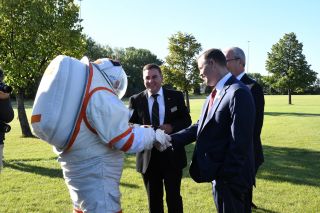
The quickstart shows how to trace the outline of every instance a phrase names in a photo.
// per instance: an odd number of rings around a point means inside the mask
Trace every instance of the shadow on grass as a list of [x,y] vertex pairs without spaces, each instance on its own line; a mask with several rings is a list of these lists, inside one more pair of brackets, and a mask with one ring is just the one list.
[[[259,170],[257,177],[259,179],[264,179],[276,182],[288,182],[294,184],[312,186],[320,187],[320,168],[319,160],[320,158],[320,152],[306,149],[295,148],[281,147],[267,146],[263,146],[265,158],[265,162]],[[191,144],[186,147],[188,162],[188,166],[184,169],[183,178],[190,178],[189,171],[188,171],[194,148],[194,144]]]
[[252,212],[255,213],[278,213],[278,212],[270,210],[265,209],[263,208],[259,208],[259,207],[256,209],[252,209]]
[[265,162],[262,166],[258,173],[258,178],[264,179],[272,181],[287,182],[300,185],[304,185],[320,187],[320,173],[317,171],[320,171],[320,166],[319,162],[320,156],[320,152],[311,150],[294,148],[280,147],[267,146],[263,146],[265,158]]
[[[43,167],[32,165],[31,165],[27,162],[38,162],[43,161],[48,162],[46,161],[56,160],[56,156],[51,158],[46,159],[40,158],[20,159],[10,160],[4,161],[4,166],[11,169],[18,170],[24,172],[32,173],[53,178],[63,178],[63,176],[62,169],[57,169],[53,168]],[[125,187],[132,188],[139,188],[139,185],[135,184],[121,182],[120,185]],[[132,165],[132,160],[126,159],[126,161],[130,162],[130,168]]]
[[44,167],[37,166],[22,162],[21,160],[17,161],[6,161],[4,162],[4,166],[12,169],[30,173],[34,173],[39,175],[46,176],[54,178],[61,178],[63,177],[61,169],[57,169]]
[[304,113],[287,112],[286,112],[264,112],[264,115],[275,116],[294,116],[307,117],[320,116],[320,114]]

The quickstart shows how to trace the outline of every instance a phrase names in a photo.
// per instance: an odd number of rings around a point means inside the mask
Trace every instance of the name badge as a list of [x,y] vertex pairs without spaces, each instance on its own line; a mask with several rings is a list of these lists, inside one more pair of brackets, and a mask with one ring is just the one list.
[[173,107],[169,110],[172,112],[178,111],[177,110],[177,106]]

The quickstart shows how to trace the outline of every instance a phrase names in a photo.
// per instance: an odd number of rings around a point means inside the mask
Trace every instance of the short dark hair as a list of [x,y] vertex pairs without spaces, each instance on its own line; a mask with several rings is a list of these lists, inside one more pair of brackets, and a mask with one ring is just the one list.
[[143,67],[143,71],[153,69],[159,70],[158,71],[162,77],[162,72],[160,66],[159,66],[156,64],[150,63],[152,64],[148,64]]
[[226,58],[222,51],[219,49],[212,48],[208,50],[207,50],[201,55],[200,56],[200,57],[203,56],[206,62],[207,61],[211,59],[215,61],[217,63],[222,66],[226,66]]

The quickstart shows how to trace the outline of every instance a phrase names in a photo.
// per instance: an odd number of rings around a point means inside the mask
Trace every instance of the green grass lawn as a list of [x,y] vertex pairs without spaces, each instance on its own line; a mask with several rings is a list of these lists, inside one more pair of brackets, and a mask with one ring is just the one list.
[[[293,96],[293,105],[287,105],[287,96],[266,96],[265,119],[262,136],[265,158],[265,162],[257,175],[257,187],[254,191],[254,201],[260,208],[252,212],[265,212],[269,213],[282,212],[308,212],[313,213],[320,212],[320,103],[320,96]],[[50,145],[37,139],[22,138],[19,124],[17,118],[11,123],[12,131],[6,135],[5,148],[5,167],[0,175],[0,209],[0,213],[19,212],[54,212],[59,213],[72,211],[72,207],[68,192],[63,179],[61,170]],[[126,155],[125,166],[121,180],[122,206],[124,213],[147,212],[147,199],[141,176],[135,170],[135,155]],[[181,187],[185,212],[199,212],[203,213],[215,212],[211,191],[211,183],[197,184],[189,177],[187,169],[185,169]],[[191,113],[193,122],[197,122],[204,99],[194,97],[191,101]],[[189,162],[193,151],[192,144],[187,147]],[[27,111],[30,118],[31,108],[29,103]]]

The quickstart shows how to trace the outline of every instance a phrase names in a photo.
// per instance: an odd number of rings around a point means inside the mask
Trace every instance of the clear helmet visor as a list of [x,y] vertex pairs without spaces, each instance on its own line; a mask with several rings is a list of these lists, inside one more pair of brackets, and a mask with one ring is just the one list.
[[120,75],[115,78],[112,75],[110,76],[109,77],[111,81],[112,85],[113,88],[115,93],[116,93],[120,100],[125,94],[127,89],[128,82],[127,80],[127,76],[125,72],[123,70]]
[[128,83],[126,74],[119,62],[111,61],[113,60],[106,58],[102,58],[104,59],[98,59],[95,63],[98,65],[99,69],[109,82],[110,83],[113,90],[119,98],[120,99],[125,95],[127,88]]

